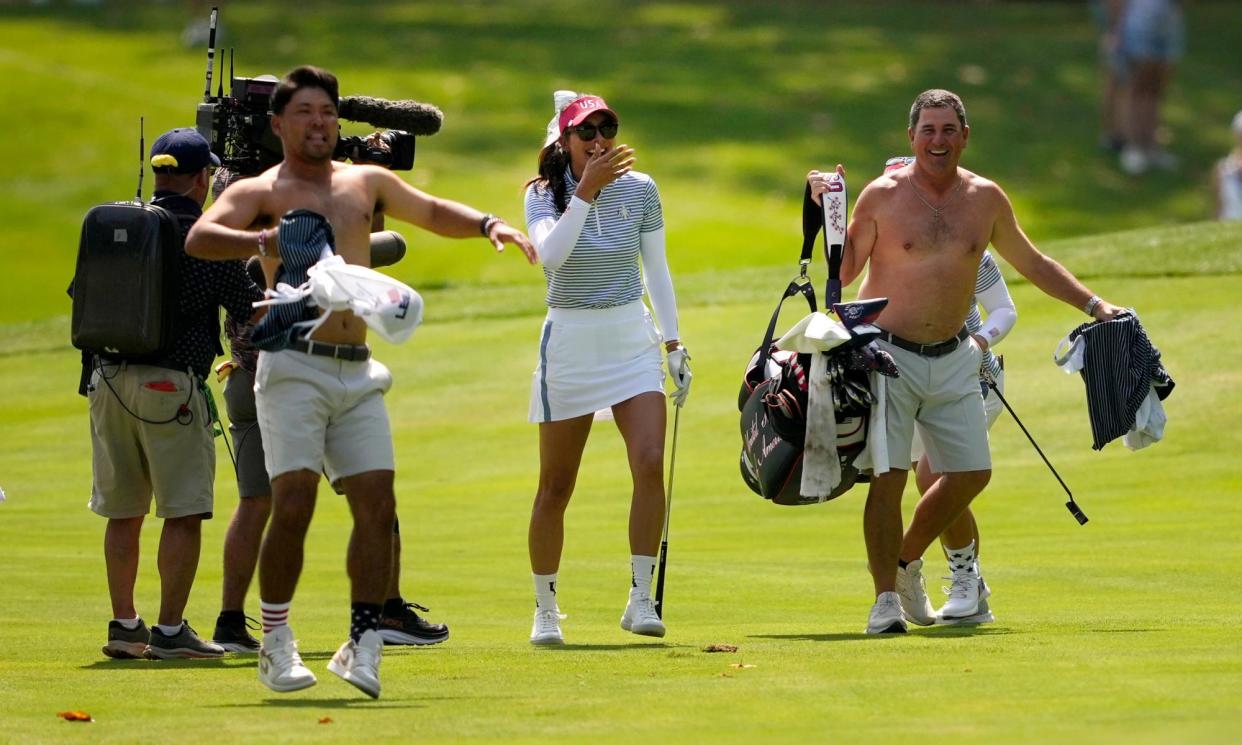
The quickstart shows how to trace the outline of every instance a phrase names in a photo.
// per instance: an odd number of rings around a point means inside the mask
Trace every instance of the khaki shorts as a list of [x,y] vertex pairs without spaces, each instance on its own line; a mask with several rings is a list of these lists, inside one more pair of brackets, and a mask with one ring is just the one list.
[[[91,426],[93,485],[89,508],[97,514],[115,520],[148,515],[153,492],[157,518],[175,518],[197,515],[212,516],[215,451],[207,406],[195,379],[187,373],[158,367],[125,363],[106,363],[94,372],[88,394]],[[160,422],[175,417],[184,403],[190,412],[187,424],[175,420],[160,424],[144,423],[124,409],[146,420]]]
[[[989,388],[985,391],[980,389],[984,396],[983,403],[988,430],[995,423],[1003,410],[1003,406],[998,395]],[[925,453],[920,427],[916,425],[911,448],[911,462],[916,463]],[[1005,374],[1002,368],[996,376],[996,384],[1002,396],[1005,390]]]
[[326,471],[330,481],[376,470],[394,470],[394,456],[389,421],[382,397],[391,387],[391,374],[385,366],[375,360],[347,361],[290,350],[260,353],[255,378],[255,395],[259,426],[263,433],[266,468],[271,479],[294,470]]
[[254,375],[240,366],[236,366],[225,381],[223,395],[235,456],[235,467],[239,497],[245,498],[268,496],[272,493],[265,463],[262,432],[258,424],[254,390]]
[[932,470],[938,473],[990,470],[991,464],[987,433],[987,425],[979,383],[981,352],[974,340],[967,338],[952,352],[939,357],[927,357],[878,339],[877,343],[892,356],[900,374],[897,379],[887,381],[886,435],[890,468],[906,470],[912,461],[911,446],[916,424],[919,426]]

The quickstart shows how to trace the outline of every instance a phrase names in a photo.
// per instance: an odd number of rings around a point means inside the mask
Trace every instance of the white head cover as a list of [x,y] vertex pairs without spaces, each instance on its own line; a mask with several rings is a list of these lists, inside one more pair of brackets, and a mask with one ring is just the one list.
[[340,255],[331,255],[308,269],[308,282],[296,288],[280,282],[275,290],[266,290],[267,299],[254,305],[275,305],[296,302],[308,297],[316,306],[330,312],[307,324],[303,338],[307,338],[326,321],[331,311],[348,310],[361,318],[372,330],[391,343],[400,344],[410,337],[421,322],[423,314],[423,300],[417,292],[400,281],[366,267],[346,263]]
[[559,117],[568,104],[580,97],[580,94],[570,90],[558,90],[554,92],[554,113],[547,126],[545,139],[543,147],[547,147],[556,141],[561,135],[559,124]]

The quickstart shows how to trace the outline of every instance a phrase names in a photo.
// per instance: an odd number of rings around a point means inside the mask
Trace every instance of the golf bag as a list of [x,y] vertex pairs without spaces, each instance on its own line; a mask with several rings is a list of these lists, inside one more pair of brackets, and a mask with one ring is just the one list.
[[[861,348],[852,342],[829,353],[837,431],[836,446],[841,468],[841,481],[828,497],[803,496],[800,492],[808,410],[808,378],[812,365],[812,354],[777,350],[772,342],[783,301],[801,293],[813,314],[817,309],[814,290],[806,276],[815,238],[823,224],[822,213],[811,199],[809,186],[805,194],[803,217],[804,244],[800,261],[801,274],[787,286],[770,320],[760,346],[752,356],[743,377],[738,403],[741,416],[742,448],[739,467],[744,481],[753,492],[775,503],[785,505],[815,504],[836,498],[861,479],[853,463],[865,447],[870,411],[868,368],[859,361]],[[844,234],[829,250],[830,276],[828,290],[835,309],[840,298],[839,266]]]
[[139,202],[119,202],[100,205],[91,209],[84,218],[72,289],[71,339],[74,346],[84,351],[132,359],[157,357],[168,349],[173,341],[177,291],[180,278],[180,258],[183,250],[181,229],[177,218],[163,207]]

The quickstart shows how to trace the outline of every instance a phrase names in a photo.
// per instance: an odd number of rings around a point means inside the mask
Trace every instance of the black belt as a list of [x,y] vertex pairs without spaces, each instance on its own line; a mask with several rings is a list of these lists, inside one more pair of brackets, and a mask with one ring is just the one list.
[[958,345],[970,335],[968,331],[964,326],[953,338],[938,342],[922,344],[904,339],[887,331],[882,331],[880,338],[898,347],[926,357],[939,357],[950,353],[957,349]]
[[324,356],[347,361],[364,361],[370,358],[371,351],[368,345],[335,344],[310,340],[296,340],[291,342],[288,348],[297,351],[318,356]]

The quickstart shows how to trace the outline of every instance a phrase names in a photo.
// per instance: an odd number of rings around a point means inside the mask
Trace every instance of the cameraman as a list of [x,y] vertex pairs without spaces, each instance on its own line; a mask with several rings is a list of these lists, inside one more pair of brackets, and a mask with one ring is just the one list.
[[[217,376],[224,380],[223,395],[236,455],[236,472],[239,501],[226,533],[223,554],[222,602],[212,640],[228,652],[257,653],[261,643],[249,633],[243,605],[256,568],[263,532],[269,518],[271,505],[271,487],[264,460],[263,437],[258,423],[254,395],[254,381],[258,352],[250,342],[251,326],[230,316],[225,323],[225,332],[230,341],[231,359],[216,367]],[[399,588],[401,549],[400,525],[394,521],[392,571],[380,625],[380,634],[388,645],[433,645],[448,639],[449,629],[445,624],[428,622],[416,612],[427,608],[404,600]],[[372,267],[391,265],[400,259],[400,253],[372,240]],[[225,167],[217,172],[212,187],[213,199],[217,199],[230,184],[245,177]],[[261,286],[266,286],[261,267],[256,257],[246,265],[252,279]],[[369,147],[383,151],[388,146],[373,134],[366,141]],[[383,214],[377,211],[372,223],[372,233],[383,229]]]
[[[222,656],[223,648],[199,638],[183,617],[200,556],[201,521],[212,516],[215,460],[210,395],[203,382],[216,355],[220,354],[218,308],[223,307],[234,317],[247,318],[254,312],[250,304],[262,296],[256,285],[248,279],[241,261],[211,262],[180,255],[179,295],[164,300],[176,303],[175,338],[167,353],[144,359],[92,357],[88,394],[91,426],[93,485],[89,509],[108,519],[104,549],[113,615],[103,653],[111,658],[213,658]],[[156,182],[153,204],[168,210],[179,222],[182,241],[199,216],[208,191],[211,169],[219,164],[206,141],[193,129],[179,128],[159,136],[149,152]],[[158,557],[161,588],[160,622],[149,630],[134,605],[141,528],[154,492],[157,516],[164,519]]]

